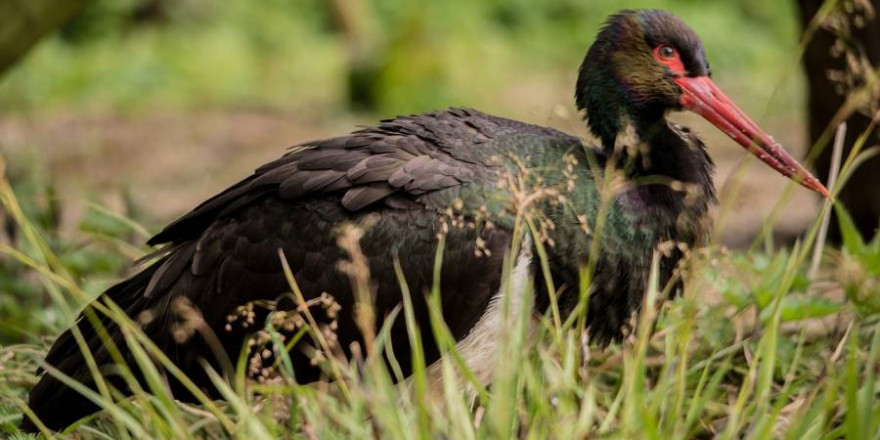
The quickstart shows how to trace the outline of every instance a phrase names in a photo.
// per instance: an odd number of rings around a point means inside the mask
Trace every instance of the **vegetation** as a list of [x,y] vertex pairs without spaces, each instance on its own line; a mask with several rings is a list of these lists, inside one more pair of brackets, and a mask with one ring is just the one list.
[[[414,376],[398,386],[395,369],[375,360],[387,346],[381,330],[365,359],[318,358],[337,381],[300,385],[293,380],[276,327],[286,325],[281,316],[260,324],[259,343],[278,358],[262,380],[245,380],[251,360],[243,356],[231,381],[217,380],[227,399],[188,406],[171,399],[156,368],[169,364],[132,322],[107,303],[103,309],[127,328],[126,340],[140,361],[117,372],[136,389],[134,398],[119,400],[110,389],[84,390],[107,411],[55,437],[98,439],[276,438],[307,439],[358,438],[620,438],[879,439],[880,425],[880,238],[864,244],[843,210],[837,209],[845,239],[842,249],[823,249],[823,216],[817,217],[805,238],[790,248],[781,248],[765,233],[749,249],[731,250],[715,244],[692,255],[684,296],[664,303],[663,286],[649,286],[641,323],[627,341],[604,349],[586,346],[577,329],[543,320],[530,332],[529,304],[507,316],[510,331],[499,341],[503,355],[490,388],[476,384],[454,354],[454,345],[438,321],[433,329],[447,355],[436,367],[447,380],[441,389],[428,389],[428,367],[416,357]],[[0,80],[0,111],[15,114],[193,111],[209,108],[251,108],[335,115],[348,109],[349,53],[326,2],[270,0],[258,8],[241,1],[218,3],[97,0],[57,37],[38,48],[22,66]],[[374,69],[375,112],[385,115],[460,103],[506,113],[504,90],[520,86],[518,78],[533,76],[556,81],[567,90],[576,63],[604,17],[618,2],[554,0],[539,7],[528,1],[436,2],[416,6],[399,0],[376,0],[372,18],[380,64]],[[36,382],[35,370],[54,336],[70,326],[78,310],[130,269],[127,263],[149,251],[142,243],[157,222],[126,198],[125,216],[94,202],[77,218],[75,231],[64,230],[55,186],[36,160],[16,155],[16,162],[0,163],[0,198],[4,222],[0,242],[0,438],[29,438],[14,428],[25,416],[25,391]],[[765,114],[798,115],[795,72],[797,33],[789,2],[665,0],[630,4],[671,9],[695,26],[712,54],[713,68],[729,79],[749,71],[749,78],[771,78],[759,83],[732,82],[746,97],[745,107],[762,105],[772,95]],[[840,181],[845,181],[869,149],[863,136],[842,168]],[[300,337],[319,338],[319,333],[305,325]],[[401,308],[396,319],[413,319],[408,307]],[[146,384],[132,382],[133,371],[143,372]]]
[[[85,13],[63,29],[61,35],[37,48],[24,65],[0,81],[0,109],[43,112],[51,110],[112,111],[228,106],[306,110],[312,113],[346,109],[351,43],[344,37],[347,26],[339,21],[329,0],[268,0],[257,8],[245,1],[218,2],[145,0],[95,0]],[[491,111],[517,111],[498,99],[499,92],[521,85],[523,78],[537,78],[563,88],[567,99],[577,65],[604,18],[621,7],[617,1],[552,0],[537,6],[526,0],[473,2],[466,0],[421,3],[401,0],[373,0],[359,17],[354,36],[373,42],[368,49],[375,77],[368,80],[375,96],[377,113],[384,115],[420,111],[461,103]],[[709,3],[691,0],[629,1],[626,6],[669,9],[694,26],[713,56],[713,67],[728,80],[745,73],[753,80],[740,86],[763,104],[784,78],[791,78],[795,69],[798,32],[794,4],[751,0],[732,0]],[[796,96],[794,87],[785,86],[785,99],[774,106],[786,107]]]

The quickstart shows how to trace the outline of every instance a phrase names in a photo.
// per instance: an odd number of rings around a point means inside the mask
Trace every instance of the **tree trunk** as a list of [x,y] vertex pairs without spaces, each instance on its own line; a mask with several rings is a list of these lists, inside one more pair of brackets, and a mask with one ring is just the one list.
[[373,111],[377,109],[376,83],[378,72],[381,67],[381,58],[377,26],[370,0],[329,0],[327,4],[330,10],[336,30],[341,34],[345,42],[348,58],[348,99],[350,109],[360,111]]
[[[803,60],[809,87],[809,129],[811,142],[814,146],[830,125],[832,132],[838,123],[846,121],[848,126],[843,156],[844,160],[859,136],[866,130],[878,110],[877,77],[880,60],[880,0],[840,0],[828,20],[817,28],[809,41]],[[874,235],[880,222],[880,157],[875,157],[859,167],[837,198],[847,208],[860,232],[868,240]],[[872,97],[862,108],[837,115],[850,92],[864,86],[872,75],[874,87]],[[824,0],[798,0],[801,22],[806,33],[810,31],[810,23],[822,6]],[[818,178],[827,183],[832,153],[831,145],[825,145],[815,162]],[[876,145],[880,140],[880,127],[873,131],[863,149]],[[829,231],[829,239],[839,243],[841,234],[834,220]]]
[[88,0],[0,0],[0,75],[16,63],[43,36],[57,29],[81,10]]

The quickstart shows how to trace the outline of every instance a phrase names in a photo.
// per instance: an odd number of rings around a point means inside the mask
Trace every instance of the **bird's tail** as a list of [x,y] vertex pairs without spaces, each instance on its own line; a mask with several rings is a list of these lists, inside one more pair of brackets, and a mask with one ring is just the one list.
[[[54,431],[62,430],[74,422],[99,410],[99,406],[49,373],[44,373],[38,383],[29,391],[28,406],[46,427]],[[44,364],[95,390],[95,382],[84,356],[71,329],[62,334],[54,343],[46,356]],[[75,327],[80,333],[100,369],[105,370],[112,362],[110,355],[91,320],[85,316],[88,309],[92,308],[93,315],[101,325],[129,364],[131,359],[121,333],[113,319],[95,310],[89,305],[79,319]],[[104,293],[103,297],[108,297],[129,316],[136,319],[140,313],[147,309],[148,301],[143,294],[153,276],[162,263],[160,260],[134,276],[111,287]],[[25,432],[37,432],[37,427],[26,415],[19,429]],[[106,378],[122,392],[127,392],[124,383],[112,377]]]

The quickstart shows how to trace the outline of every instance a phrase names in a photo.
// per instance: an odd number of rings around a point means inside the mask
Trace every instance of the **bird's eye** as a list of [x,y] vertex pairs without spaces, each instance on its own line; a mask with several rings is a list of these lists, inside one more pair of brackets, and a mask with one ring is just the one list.
[[674,47],[668,44],[663,44],[655,47],[652,52],[654,59],[659,63],[666,66],[671,71],[673,75],[685,75],[686,70],[679,53]]
[[660,56],[661,57],[665,59],[672,59],[674,58],[676,53],[675,49],[670,46],[666,45],[664,45],[659,47],[658,52]]

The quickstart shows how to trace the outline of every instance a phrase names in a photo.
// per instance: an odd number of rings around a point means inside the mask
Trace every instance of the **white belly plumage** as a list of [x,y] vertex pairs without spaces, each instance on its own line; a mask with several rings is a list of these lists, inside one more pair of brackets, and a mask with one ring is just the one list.
[[[466,336],[456,344],[457,351],[477,379],[485,385],[491,382],[498,355],[498,343],[508,323],[517,321],[518,316],[523,310],[526,292],[531,290],[526,287],[532,282],[531,264],[532,260],[531,243],[528,237],[522,243],[520,254],[510,278],[509,300],[504,298],[505,290],[502,285],[490,301],[485,311],[476,324]],[[439,359],[429,366],[427,371],[429,394],[442,394],[443,366],[444,359]],[[505,316],[505,307],[509,307],[510,316]]]

